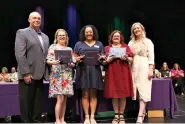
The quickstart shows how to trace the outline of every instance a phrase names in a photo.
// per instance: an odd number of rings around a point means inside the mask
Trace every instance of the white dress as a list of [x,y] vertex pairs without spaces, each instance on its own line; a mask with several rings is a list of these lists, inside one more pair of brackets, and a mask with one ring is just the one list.
[[139,94],[139,98],[146,102],[151,101],[151,96],[152,82],[153,81],[148,79],[149,69],[149,64],[154,64],[154,46],[151,40],[147,38],[143,38],[143,40],[138,42],[139,41],[133,41],[131,40],[128,45],[129,45],[130,48],[134,55],[133,63],[131,64],[132,68],[133,83],[134,91],[134,96],[133,100],[136,100],[137,94],[138,92]]

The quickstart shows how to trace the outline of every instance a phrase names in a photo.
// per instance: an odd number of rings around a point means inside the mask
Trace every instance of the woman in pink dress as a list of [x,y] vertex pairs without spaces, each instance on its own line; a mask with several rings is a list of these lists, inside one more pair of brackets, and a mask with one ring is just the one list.
[[[105,79],[104,96],[107,98],[111,98],[112,100],[112,104],[114,109],[115,115],[114,119],[113,119],[112,123],[118,123],[122,124],[125,123],[124,116],[123,117],[124,113],[126,104],[126,97],[133,97],[133,87],[132,80],[131,69],[129,64],[132,60],[133,55],[129,48],[127,44],[124,43],[124,39],[122,34],[120,31],[116,30],[114,31],[113,31],[109,37],[109,46],[106,46],[105,49],[106,54],[108,57],[106,62]],[[123,55],[119,57],[109,57],[109,52],[111,48],[125,48],[126,50],[126,55]]]
[[180,70],[180,67],[178,63],[175,63],[173,69],[171,71],[171,76],[173,80],[173,84],[176,94],[178,94],[180,92],[181,95],[184,95],[184,72],[181,68]]

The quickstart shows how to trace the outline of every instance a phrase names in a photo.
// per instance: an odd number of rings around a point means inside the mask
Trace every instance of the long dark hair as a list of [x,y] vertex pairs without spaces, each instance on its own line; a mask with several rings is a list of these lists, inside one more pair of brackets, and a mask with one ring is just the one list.
[[165,63],[166,63],[166,66],[167,64],[166,70],[169,70],[167,62],[164,62],[163,61],[163,64],[161,68],[161,70],[164,70],[165,71],[163,66],[164,64]]
[[177,64],[178,66],[178,70],[180,70],[180,68],[179,64],[178,63],[174,63],[173,69],[176,70],[175,68],[175,64]]

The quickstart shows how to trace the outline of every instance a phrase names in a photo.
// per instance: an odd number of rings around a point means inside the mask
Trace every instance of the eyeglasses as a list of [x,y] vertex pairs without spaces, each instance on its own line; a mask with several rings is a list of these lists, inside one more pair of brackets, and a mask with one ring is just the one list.
[[67,36],[65,35],[56,35],[59,36]]

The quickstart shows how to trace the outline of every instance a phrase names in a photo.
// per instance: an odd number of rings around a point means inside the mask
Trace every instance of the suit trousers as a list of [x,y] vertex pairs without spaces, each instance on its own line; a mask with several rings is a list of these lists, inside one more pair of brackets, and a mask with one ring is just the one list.
[[34,121],[39,121],[41,117],[41,115],[43,111],[43,104],[44,86],[43,79],[41,80],[32,80],[30,84],[27,84],[23,81],[25,80],[19,80],[19,89],[20,111],[20,115],[23,122],[27,123],[36,122]]

